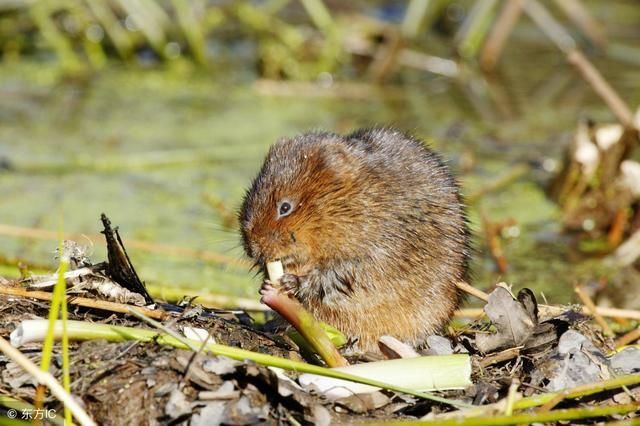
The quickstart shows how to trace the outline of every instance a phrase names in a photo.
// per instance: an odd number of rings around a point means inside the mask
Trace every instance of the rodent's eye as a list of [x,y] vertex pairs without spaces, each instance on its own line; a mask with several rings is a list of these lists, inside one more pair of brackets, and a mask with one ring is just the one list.
[[291,202],[285,200],[285,201],[280,202],[278,206],[278,218],[283,217],[289,215],[293,210],[293,206]]

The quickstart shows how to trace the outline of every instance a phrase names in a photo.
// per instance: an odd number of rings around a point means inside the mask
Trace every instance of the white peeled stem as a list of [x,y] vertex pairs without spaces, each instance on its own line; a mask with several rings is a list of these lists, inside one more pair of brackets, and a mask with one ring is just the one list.
[[281,261],[274,261],[272,262],[268,262],[266,266],[267,266],[267,271],[270,281],[274,283],[278,281],[284,274],[283,266]]
[[[427,391],[453,389],[463,389],[471,384],[471,364],[469,356],[464,354],[432,356],[390,360],[351,365],[335,368],[337,370],[365,378],[376,380],[417,391]],[[304,374],[299,377],[299,381],[303,387],[314,387],[328,398],[333,400],[357,394],[374,392],[381,389],[372,386],[311,374]]]
[[[23,320],[14,331],[10,333],[10,341],[12,346],[19,347],[25,344],[35,342],[42,342],[47,332],[48,326],[48,320]],[[62,329],[62,324],[57,321],[54,327],[54,335],[57,336],[61,335]]]
[[[42,288],[53,287],[57,283],[58,279],[58,273],[53,274],[40,276],[32,276],[27,280],[31,283],[28,286],[31,288]],[[96,274],[91,268],[84,267],[76,270],[65,272],[64,275],[65,280],[68,280],[88,275]]]

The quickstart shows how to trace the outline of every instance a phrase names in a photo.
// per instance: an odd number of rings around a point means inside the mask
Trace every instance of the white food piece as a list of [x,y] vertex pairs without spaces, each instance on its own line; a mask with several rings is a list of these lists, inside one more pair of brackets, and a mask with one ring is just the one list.
[[275,261],[273,262],[268,262],[267,265],[267,270],[270,281],[275,283],[277,281],[281,278],[284,273],[283,266],[281,261]]

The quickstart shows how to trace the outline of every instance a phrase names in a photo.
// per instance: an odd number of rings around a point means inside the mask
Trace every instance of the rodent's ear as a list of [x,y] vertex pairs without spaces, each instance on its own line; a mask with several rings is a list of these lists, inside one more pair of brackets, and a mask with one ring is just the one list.
[[351,166],[355,164],[356,157],[354,152],[351,151],[349,147],[342,141],[330,141],[326,144],[326,148],[323,152],[324,159],[327,165],[336,170],[351,170]]

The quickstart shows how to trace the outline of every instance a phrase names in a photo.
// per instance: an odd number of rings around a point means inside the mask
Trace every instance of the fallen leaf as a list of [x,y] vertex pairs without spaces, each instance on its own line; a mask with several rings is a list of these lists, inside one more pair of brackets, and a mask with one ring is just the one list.
[[478,349],[484,353],[488,353],[495,350],[514,347],[522,345],[531,335],[536,324],[532,318],[530,313],[523,305],[520,301],[514,299],[508,290],[498,286],[489,296],[489,300],[484,309],[485,312],[496,328],[497,332],[493,334],[488,334],[478,333],[476,336],[476,342]]
[[588,338],[574,330],[569,330],[560,337],[556,353],[550,357],[546,365],[542,367],[536,376],[542,376],[549,381],[546,387],[549,391],[556,391],[602,380],[608,378],[604,376],[608,370],[609,362],[601,351],[595,347]]

